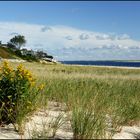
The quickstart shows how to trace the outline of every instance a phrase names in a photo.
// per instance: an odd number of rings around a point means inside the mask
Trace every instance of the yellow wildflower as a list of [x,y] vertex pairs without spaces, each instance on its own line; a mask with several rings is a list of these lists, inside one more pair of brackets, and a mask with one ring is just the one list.
[[42,84],[38,87],[39,90],[43,90],[43,89],[45,86],[46,85]]
[[30,83],[32,87],[35,85],[35,82],[32,82]]
[[22,72],[23,68],[23,66],[24,65],[20,64],[17,66],[17,70],[20,72]]
[[2,69],[5,74],[8,74],[12,72],[13,70],[9,65],[9,64],[6,60],[5,62],[4,60]]
[[13,81],[13,77],[12,78],[11,76],[10,81]]
[[3,63],[4,67],[6,66],[7,68],[8,64],[8,61],[4,61]]

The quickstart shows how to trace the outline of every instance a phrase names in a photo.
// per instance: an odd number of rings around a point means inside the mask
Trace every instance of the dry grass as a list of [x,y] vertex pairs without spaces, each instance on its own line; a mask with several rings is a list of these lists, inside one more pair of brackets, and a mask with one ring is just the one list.
[[[110,133],[113,134],[118,128],[123,125],[130,125],[135,124],[139,121],[140,117],[140,101],[139,103],[140,95],[140,69],[129,69],[109,68],[105,67],[83,66],[84,67],[78,66],[71,66],[59,64],[57,65],[47,65],[36,63],[23,63],[25,67],[31,70],[38,80],[38,82],[44,81],[47,85],[45,91],[46,89],[47,97],[51,100],[55,100],[60,102],[64,102],[68,105],[68,109],[72,111],[72,117],[71,122],[74,133],[74,138],[105,138],[106,136],[105,131],[107,126],[105,125],[106,119],[106,115],[109,115],[112,122],[112,126],[114,131]],[[13,67],[14,67],[18,64],[12,63]]]

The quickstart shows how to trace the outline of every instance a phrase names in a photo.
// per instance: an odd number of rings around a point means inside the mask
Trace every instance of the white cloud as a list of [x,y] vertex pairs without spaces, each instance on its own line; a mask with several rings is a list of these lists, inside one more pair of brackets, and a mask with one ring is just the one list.
[[130,39],[130,36],[126,34],[121,34],[123,35],[118,36],[118,39],[122,40],[129,39]]
[[118,35],[114,34],[108,34],[90,31],[86,30],[82,30],[66,26],[59,26],[61,25],[51,26],[41,25],[24,23],[8,22],[0,22],[0,39],[4,43],[8,42],[11,38],[12,37],[17,34],[21,34],[24,35],[27,40],[26,48],[30,48],[35,49],[40,49],[40,48],[45,50],[49,53],[57,57],[58,60],[65,59],[73,60],[80,59],[86,60],[91,59],[107,59],[105,58],[112,59],[140,59],[140,41],[135,40],[130,37],[129,35],[125,34]]

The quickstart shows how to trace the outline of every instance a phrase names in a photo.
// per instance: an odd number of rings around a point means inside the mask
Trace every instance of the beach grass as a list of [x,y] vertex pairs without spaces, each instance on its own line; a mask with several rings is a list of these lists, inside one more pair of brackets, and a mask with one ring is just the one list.
[[[132,125],[136,124],[140,119],[140,101],[139,103],[140,95],[140,69],[125,69],[104,67],[84,66],[73,66],[60,64],[52,65],[48,65],[36,63],[31,63],[27,62],[22,64],[28,69],[32,71],[39,83],[44,82],[46,85],[45,89],[47,99],[64,103],[67,105],[67,110],[71,111],[70,117],[71,123],[72,128],[74,133],[74,138],[84,139],[87,138],[106,138],[106,132],[109,126],[110,128],[110,132],[109,137],[111,137],[115,132],[120,130],[123,125]],[[15,67],[19,64],[16,63],[12,63],[12,66]]]

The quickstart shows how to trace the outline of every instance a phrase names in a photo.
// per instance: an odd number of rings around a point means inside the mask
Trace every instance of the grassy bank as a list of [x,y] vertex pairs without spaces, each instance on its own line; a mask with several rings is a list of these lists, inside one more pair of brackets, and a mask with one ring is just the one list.
[[[45,91],[49,100],[53,100],[61,102],[65,102],[67,105],[67,110],[71,111],[70,115],[72,128],[74,133],[74,138],[106,138],[106,130],[110,127],[112,128],[110,135],[117,131],[124,125],[131,125],[136,124],[140,119],[140,101],[139,103],[140,95],[140,69],[125,69],[100,67],[84,66],[71,66],[59,64],[57,65],[47,65],[35,63],[22,63],[26,68],[32,71],[32,73],[37,77],[38,83],[45,82],[46,84]],[[12,62],[12,66],[15,67],[18,65]]]

